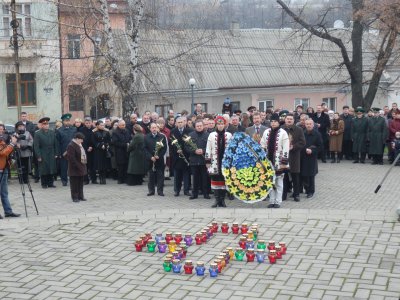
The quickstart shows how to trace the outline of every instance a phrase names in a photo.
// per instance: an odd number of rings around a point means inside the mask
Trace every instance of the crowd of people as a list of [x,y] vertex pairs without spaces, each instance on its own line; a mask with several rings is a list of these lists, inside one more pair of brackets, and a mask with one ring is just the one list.
[[329,111],[324,103],[314,108],[308,107],[305,111],[300,104],[291,113],[287,110],[268,108],[264,111],[258,111],[253,105],[245,111],[233,111],[229,102],[224,102],[221,114],[215,115],[203,111],[199,103],[190,115],[186,110],[179,113],[170,110],[165,118],[151,111],[144,112],[140,122],[137,114],[132,114],[129,120],[113,117],[103,120],[93,120],[89,118],[71,120],[71,114],[64,114],[54,130],[49,128],[49,117],[41,118],[36,125],[27,120],[27,114],[23,112],[15,126],[15,134],[8,133],[4,125],[0,123],[0,149],[1,199],[6,217],[15,217],[8,200],[7,181],[10,174],[10,158],[15,158],[21,184],[28,183],[30,174],[44,189],[56,187],[54,181],[59,178],[63,186],[70,184],[72,202],[86,201],[82,190],[85,184],[106,184],[109,177],[117,180],[118,184],[142,185],[147,175],[149,197],[156,194],[164,197],[164,180],[174,179],[174,194],[177,198],[182,193],[190,199],[196,199],[201,195],[206,199],[210,199],[210,194],[214,194],[216,200],[212,207],[226,207],[225,198],[234,199],[226,190],[221,170],[222,157],[232,135],[236,132],[244,132],[263,147],[275,168],[276,176],[275,186],[269,197],[269,207],[278,208],[291,191],[294,201],[300,201],[300,194],[304,192],[307,198],[313,197],[315,190],[315,177],[318,172],[318,158],[323,162],[339,163],[344,159],[363,164],[370,158],[372,164],[383,165],[383,157],[386,147],[389,162],[393,162],[400,152],[400,111],[395,103],[383,109],[373,108],[366,112],[360,107],[354,109],[344,105],[342,113]]

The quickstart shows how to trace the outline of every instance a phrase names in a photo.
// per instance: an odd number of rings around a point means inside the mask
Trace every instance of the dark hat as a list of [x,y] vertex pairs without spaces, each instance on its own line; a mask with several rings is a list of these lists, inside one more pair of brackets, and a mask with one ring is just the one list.
[[349,109],[349,106],[348,105],[344,105],[342,109],[347,109],[345,108]]
[[63,114],[61,117],[61,120],[64,120],[62,121],[66,120],[70,120],[72,117],[73,116],[69,113],[65,113],[67,114]]
[[247,111],[256,110],[256,107],[255,106],[251,106],[247,108]]
[[46,117],[42,117],[44,118],[41,118],[38,122],[42,124],[45,124],[49,122],[50,120],[50,118]]
[[234,113],[235,114],[239,113],[240,114],[243,112],[239,109],[240,110],[235,110]]
[[290,113],[289,112],[288,110],[283,110],[279,112],[279,115],[280,117],[285,116]]
[[373,112],[378,112],[382,109],[375,107],[373,108],[371,108]]
[[355,111],[356,113],[360,112],[363,113],[366,111],[361,107],[360,106],[356,108]]
[[15,125],[15,129],[16,129],[20,126],[22,125],[25,126],[25,125],[22,121],[18,121]]
[[276,121],[279,122],[280,121],[279,116],[277,113],[273,113],[270,119],[271,123],[272,121]]

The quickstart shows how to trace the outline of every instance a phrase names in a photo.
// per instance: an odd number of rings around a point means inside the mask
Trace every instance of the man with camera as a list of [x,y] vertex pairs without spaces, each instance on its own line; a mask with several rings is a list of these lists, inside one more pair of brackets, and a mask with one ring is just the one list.
[[[14,134],[10,139],[10,144],[6,144],[5,140],[0,139],[0,195],[2,204],[4,211],[6,217],[19,217],[19,214],[13,212],[9,201],[8,194],[8,168],[7,168],[10,164],[10,155],[12,154],[17,143],[17,138]],[[0,214],[0,220],[2,217]]]
[[29,131],[27,131],[25,126],[23,122],[20,121],[15,124],[15,135],[17,138],[17,145],[16,143],[17,149],[17,157],[18,168],[23,171],[21,174],[23,183],[28,183],[28,175],[30,171],[32,153],[33,145],[33,138]]

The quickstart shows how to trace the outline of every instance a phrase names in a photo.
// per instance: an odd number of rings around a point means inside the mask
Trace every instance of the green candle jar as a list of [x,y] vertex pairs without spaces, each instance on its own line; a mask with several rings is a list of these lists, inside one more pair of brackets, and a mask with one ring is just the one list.
[[167,258],[164,261],[163,265],[164,271],[169,272],[171,272],[172,268],[172,266],[171,259]]
[[155,240],[151,239],[150,239],[147,244],[148,252],[155,252],[156,243]]
[[266,248],[266,244],[264,240],[259,240],[257,244],[257,249],[260,249],[265,250]]
[[241,248],[236,248],[235,257],[237,261],[243,261],[243,260],[245,253],[243,249]]

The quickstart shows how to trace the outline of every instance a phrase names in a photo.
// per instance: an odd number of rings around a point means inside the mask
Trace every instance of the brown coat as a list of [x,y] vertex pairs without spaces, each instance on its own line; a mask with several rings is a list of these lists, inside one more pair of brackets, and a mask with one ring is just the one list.
[[66,158],[68,161],[68,176],[83,176],[87,174],[87,169],[85,164],[81,162],[81,153],[80,146],[73,141],[71,141],[67,147],[66,152]]
[[290,172],[293,173],[300,173],[300,156],[301,152],[305,145],[305,138],[303,130],[299,127],[295,125],[288,127],[286,125],[282,127],[288,134],[290,142],[290,144],[292,148],[289,152],[289,160]]
[[342,145],[344,129],[345,125],[343,120],[339,119],[340,120],[332,120],[331,126],[329,132],[329,137],[330,135],[329,142],[329,150],[333,152],[342,152]]

